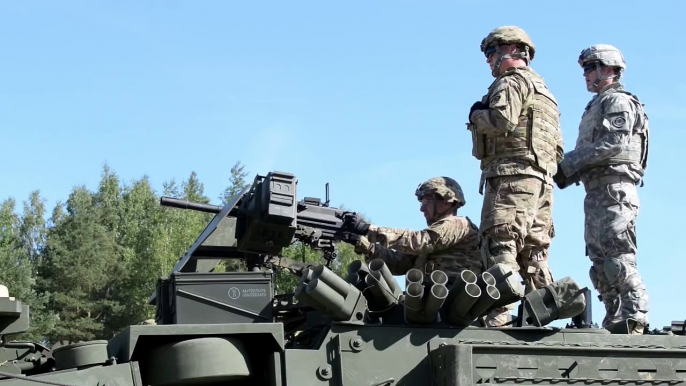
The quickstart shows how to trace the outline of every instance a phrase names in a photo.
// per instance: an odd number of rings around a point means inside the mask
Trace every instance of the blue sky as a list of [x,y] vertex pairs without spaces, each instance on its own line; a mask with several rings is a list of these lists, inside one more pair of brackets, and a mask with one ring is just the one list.
[[[645,102],[652,129],[646,185],[639,191],[642,206],[638,222],[639,269],[649,290],[651,327],[661,327],[686,317],[681,287],[686,266],[680,226],[685,204],[679,192],[686,190],[679,170],[686,141],[679,103],[686,90],[686,82],[680,77],[685,56],[678,39],[686,4],[677,1],[625,2],[623,6],[523,0],[510,9],[497,9],[498,2],[469,1],[279,2],[164,1],[140,2],[34,1],[0,2],[0,127],[3,143],[0,198],[26,199],[31,190],[39,189],[51,210],[57,200],[64,200],[76,184],[95,189],[106,161],[125,182],[147,174],[158,191],[166,179],[182,180],[195,170],[214,202],[227,184],[230,166],[239,159],[251,175],[277,170],[294,173],[299,179],[299,195],[323,196],[325,182],[331,183],[331,201],[364,213],[380,225],[420,229],[425,225],[413,192],[420,181],[443,174],[458,179],[466,193],[467,205],[462,212],[478,224],[482,198],[478,193],[479,165],[471,155],[471,140],[465,124],[470,106],[483,95],[493,79],[478,44],[487,33],[499,25],[519,25],[529,33],[538,49],[532,67],[544,77],[560,105],[566,151],[574,147],[581,112],[590,98],[576,61],[581,49],[598,42],[619,46],[628,62],[624,83]],[[591,286],[583,240],[583,187],[555,190],[554,218],[557,235],[551,247],[551,265],[556,278],[571,276],[583,286]],[[595,300],[594,320],[600,323],[605,309]]]

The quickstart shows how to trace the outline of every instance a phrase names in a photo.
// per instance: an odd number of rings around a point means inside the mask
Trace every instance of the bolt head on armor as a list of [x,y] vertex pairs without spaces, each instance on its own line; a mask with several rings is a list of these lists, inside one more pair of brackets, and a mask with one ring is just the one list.
[[535,53],[535,47],[532,41],[526,32],[518,26],[501,26],[490,32],[482,41],[480,45],[481,53],[482,51],[485,55],[488,48],[493,45],[514,44],[528,46],[529,60],[533,60]]
[[605,66],[616,67],[620,68],[622,71],[626,69],[626,62],[620,50],[613,46],[608,44],[596,44],[582,50],[577,61],[582,68],[587,64],[595,62],[599,62]]
[[461,207],[466,204],[462,188],[454,179],[447,177],[434,177],[420,184],[415,192],[417,199],[421,201],[424,196],[431,195],[437,195],[447,202],[456,202]]

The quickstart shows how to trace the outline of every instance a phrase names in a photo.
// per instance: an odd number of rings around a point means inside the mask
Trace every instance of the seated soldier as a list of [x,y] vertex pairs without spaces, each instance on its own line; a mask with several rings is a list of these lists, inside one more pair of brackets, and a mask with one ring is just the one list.
[[428,275],[434,270],[443,270],[447,275],[451,284],[463,269],[468,269],[479,275],[482,271],[482,260],[479,247],[478,227],[466,217],[457,216],[457,210],[466,203],[460,185],[453,179],[446,177],[435,177],[419,185],[415,193],[421,203],[420,210],[424,215],[428,228],[418,231],[404,229],[380,227],[366,222],[356,214],[348,215],[345,220],[344,229],[350,233],[348,242],[354,245],[356,253],[364,255],[366,263],[376,258],[383,259],[393,275],[403,275],[412,268],[416,268]]

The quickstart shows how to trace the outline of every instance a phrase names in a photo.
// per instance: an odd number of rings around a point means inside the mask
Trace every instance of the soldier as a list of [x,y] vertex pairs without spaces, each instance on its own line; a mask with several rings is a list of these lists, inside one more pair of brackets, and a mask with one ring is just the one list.
[[607,310],[602,326],[612,328],[616,322],[629,327],[629,333],[641,334],[648,321],[648,297],[644,283],[636,268],[636,235],[635,224],[640,205],[636,185],[642,182],[647,163],[649,126],[643,105],[636,96],[626,91],[619,79],[626,67],[622,53],[615,47],[605,44],[597,44],[583,50],[577,60],[583,69],[587,90],[595,94],[586,107],[581,119],[575,149],[565,155],[554,178],[561,190],[572,183],[583,182],[586,192],[584,204],[586,253],[591,261],[590,278]]
[[482,270],[482,263],[479,250],[478,229],[467,217],[457,216],[457,210],[465,204],[463,192],[459,184],[453,179],[446,177],[437,177],[420,184],[414,193],[421,203],[420,210],[424,215],[428,228],[418,231],[404,229],[380,227],[366,222],[356,214],[346,217],[345,228],[351,233],[349,242],[355,246],[355,252],[364,255],[368,262],[375,258],[382,258],[393,275],[403,275],[412,268],[417,268],[426,274],[436,269],[443,270],[448,276],[451,284],[463,269],[471,270],[478,275]]
[[[482,254],[486,268],[500,262],[511,267],[525,279],[527,292],[554,282],[548,263],[548,251],[554,232],[552,217],[553,195],[553,177],[563,154],[563,142],[559,124],[559,112],[556,100],[538,74],[529,65],[535,54],[535,46],[525,31],[515,26],[502,26],[491,31],[482,41],[480,47],[495,78],[486,95],[470,108],[468,128],[473,137],[473,155],[479,160],[482,173],[479,191],[484,197],[481,219]],[[501,326],[507,323],[513,304],[493,311],[486,319],[487,326]]]

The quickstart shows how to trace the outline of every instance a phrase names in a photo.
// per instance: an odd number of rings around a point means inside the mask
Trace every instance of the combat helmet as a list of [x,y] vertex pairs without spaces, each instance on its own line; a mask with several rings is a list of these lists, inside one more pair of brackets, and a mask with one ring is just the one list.
[[596,44],[582,50],[580,56],[579,54],[578,62],[581,67],[593,62],[599,62],[606,66],[617,67],[622,70],[626,70],[626,63],[622,53],[618,48],[608,44]]
[[[584,69],[588,66],[595,66],[595,69],[598,70],[598,77],[593,84],[594,88],[598,86],[599,81],[612,78],[620,79],[623,71],[626,69],[626,63],[622,53],[618,48],[608,44],[596,44],[582,50],[579,56],[578,61],[579,65]],[[601,75],[600,68],[601,65],[617,68],[617,73],[614,75]]]
[[[494,52],[498,54],[498,60],[494,66],[493,75],[495,78],[497,75],[497,71],[503,59],[514,59],[518,58],[526,60],[527,64],[531,62],[535,55],[535,46],[526,32],[518,26],[501,26],[493,30],[481,41],[480,48],[482,53],[487,57]],[[504,55],[500,54],[500,45],[505,44],[512,44],[524,46],[524,52],[514,54]]]
[[466,202],[464,196],[461,186],[453,179],[448,177],[434,177],[420,184],[415,191],[416,198],[421,201],[424,196],[431,195],[437,195],[447,202],[454,202],[458,204],[458,208],[463,206]]

